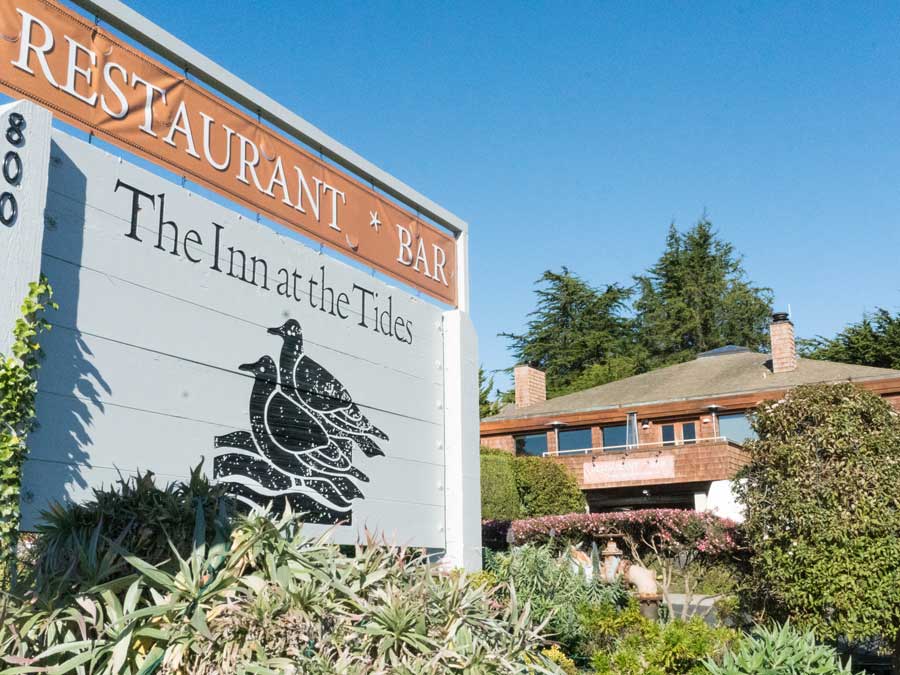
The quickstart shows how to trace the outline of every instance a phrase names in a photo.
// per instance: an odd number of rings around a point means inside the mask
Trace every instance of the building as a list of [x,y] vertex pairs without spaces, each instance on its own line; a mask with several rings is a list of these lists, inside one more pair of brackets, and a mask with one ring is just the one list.
[[730,481],[749,458],[741,444],[753,434],[746,413],[763,400],[776,399],[798,385],[849,381],[885,397],[900,411],[900,370],[797,358],[793,324],[784,313],[776,313],[770,326],[771,353],[758,353],[742,347],[725,347],[700,354],[695,360],[660,369],[546,401],[545,373],[525,365],[515,368],[515,404],[507,406],[500,414],[481,420],[481,445],[519,454],[542,456],[565,466],[579,482],[592,511],[632,508],[664,507],[708,509],[730,517],[741,516],[731,496]]

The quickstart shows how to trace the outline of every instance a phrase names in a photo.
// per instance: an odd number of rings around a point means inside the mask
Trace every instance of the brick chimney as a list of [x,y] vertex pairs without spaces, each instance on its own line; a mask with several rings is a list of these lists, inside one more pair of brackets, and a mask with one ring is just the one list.
[[515,404],[517,408],[528,407],[546,400],[546,377],[544,372],[526,365],[515,366],[514,372],[515,392]]
[[772,321],[770,325],[770,334],[772,365],[772,369],[774,373],[788,372],[797,369],[797,360],[794,327],[786,312],[777,312],[772,315]]

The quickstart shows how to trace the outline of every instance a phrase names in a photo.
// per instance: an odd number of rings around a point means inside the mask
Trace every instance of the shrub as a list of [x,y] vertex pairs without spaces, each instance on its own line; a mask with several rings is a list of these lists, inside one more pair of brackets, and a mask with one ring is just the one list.
[[720,654],[736,636],[731,629],[711,627],[699,618],[695,617],[687,621],[677,620],[663,624],[642,617],[636,605],[633,601],[625,610],[617,614],[606,612],[590,617],[586,624],[593,635],[598,650],[593,654],[592,663],[597,675],[699,675],[706,673],[705,660]]
[[848,675],[852,672],[849,664],[843,665],[833,648],[817,644],[813,632],[801,632],[786,622],[783,626],[776,625],[771,628],[757,627],[752,634],[741,640],[734,650],[726,651],[720,664],[708,659],[706,666],[710,675],[755,675],[762,672],[768,675],[805,675],[813,673],[817,675]]
[[517,457],[514,462],[515,480],[521,506],[521,514],[526,517],[534,517],[584,511],[586,507],[585,499],[575,480],[564,467],[555,462],[537,457]]
[[481,467],[481,495],[482,519],[513,519],[520,516],[520,506],[515,474],[513,466],[515,458],[511,454],[499,451],[491,452],[482,451],[480,463]]
[[189,481],[174,482],[162,487],[156,485],[152,471],[126,478],[107,488],[94,489],[92,500],[76,505],[55,504],[43,513],[33,551],[35,564],[33,576],[25,578],[24,584],[33,584],[41,593],[49,587],[83,589],[102,583],[128,567],[121,556],[114,555],[114,547],[122,547],[153,566],[172,559],[173,548],[184,557],[190,553],[193,545],[196,507],[202,508],[208,538],[213,536],[216,513],[227,518],[227,504],[223,487],[211,485],[198,466],[191,470]]
[[790,619],[826,641],[842,637],[852,641],[881,637],[890,642],[895,640],[895,668],[900,670],[900,515],[897,487],[900,482],[900,418],[883,399],[850,383],[796,387],[782,400],[760,404],[752,421],[759,438],[747,445],[751,459],[737,494],[748,512],[745,527],[753,553],[754,597],[762,600],[762,608],[774,619]]
[[517,457],[506,452],[489,448],[481,448],[481,478],[482,518],[486,520],[511,520],[515,518],[561,514],[585,510],[586,504],[583,494],[572,476],[560,464],[537,457]]
[[[560,669],[540,653],[545,644],[528,611],[511,593],[503,605],[494,600],[491,590],[468,582],[464,575],[442,574],[416,556],[367,543],[348,558],[326,540],[303,537],[297,517],[287,513],[275,523],[261,514],[238,518],[230,531],[220,519],[210,539],[203,507],[197,505],[192,545],[186,557],[173,551],[171,565],[155,566],[110,544],[113,567],[121,560],[129,569],[102,584],[67,597],[49,589],[12,603],[0,630],[0,651],[15,672],[180,674],[253,673],[257,675],[328,674],[481,672],[501,674],[560,673]],[[69,559],[84,558],[95,543],[71,537]]]

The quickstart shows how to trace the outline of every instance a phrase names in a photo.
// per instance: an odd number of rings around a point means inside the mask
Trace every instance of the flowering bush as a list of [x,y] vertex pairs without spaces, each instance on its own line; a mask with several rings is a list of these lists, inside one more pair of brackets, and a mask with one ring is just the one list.
[[687,546],[708,556],[735,554],[741,547],[741,532],[737,523],[710,513],[673,509],[647,509],[635,511],[585,514],[579,513],[506,521],[484,521],[484,538],[486,543],[508,541],[507,532],[512,530],[512,544],[519,545],[530,543],[546,543],[552,538],[568,543],[586,543],[604,538],[611,534],[622,534],[627,544],[640,550],[651,545],[661,551],[679,552]]
[[[682,618],[686,618],[700,609],[692,604],[704,577],[716,566],[727,565],[731,570],[732,586],[736,570],[743,567],[746,558],[742,530],[738,524],[710,513],[672,509],[647,509],[633,511],[596,514],[575,513],[559,516],[549,516],[511,521],[486,521],[483,525],[484,546],[501,548],[507,543],[518,545],[555,542],[559,545],[586,544],[615,535],[624,543],[627,555],[636,562],[658,572],[664,598],[668,604],[676,582],[680,586],[678,590],[686,596],[683,605]],[[706,603],[704,611],[709,611],[713,605]]]

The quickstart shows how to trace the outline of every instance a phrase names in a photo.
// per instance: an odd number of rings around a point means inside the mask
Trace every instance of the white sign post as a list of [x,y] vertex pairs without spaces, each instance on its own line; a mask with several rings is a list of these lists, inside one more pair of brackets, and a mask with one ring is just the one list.
[[43,217],[49,158],[51,117],[49,112],[27,101],[20,101],[0,107],[0,226],[0,322],[0,355],[9,353],[13,338],[12,331],[30,282],[37,281],[40,271],[40,254],[43,232]]
[[[46,356],[39,378],[38,417],[42,426],[31,436],[23,483],[23,528],[32,529],[51,500],[83,500],[92,488],[140,470],[152,470],[161,482],[184,477],[197,463],[246,506],[265,505],[305,512],[313,531],[337,524],[335,541],[352,544],[368,528],[399,544],[444,549],[446,564],[474,569],[480,565],[480,496],[479,492],[476,340],[467,312],[467,280],[459,274],[460,309],[445,312],[427,302],[70,136],[53,131],[48,185],[26,173],[20,191],[36,205],[46,194],[46,214],[22,224],[39,243],[40,267],[52,284],[61,309],[49,316],[54,329],[42,340]],[[18,277],[37,276],[34,244],[20,248],[14,264]],[[50,125],[45,112],[29,105],[29,126]],[[7,328],[11,310],[3,304],[0,327]],[[465,240],[458,240],[458,253],[464,260]]]

